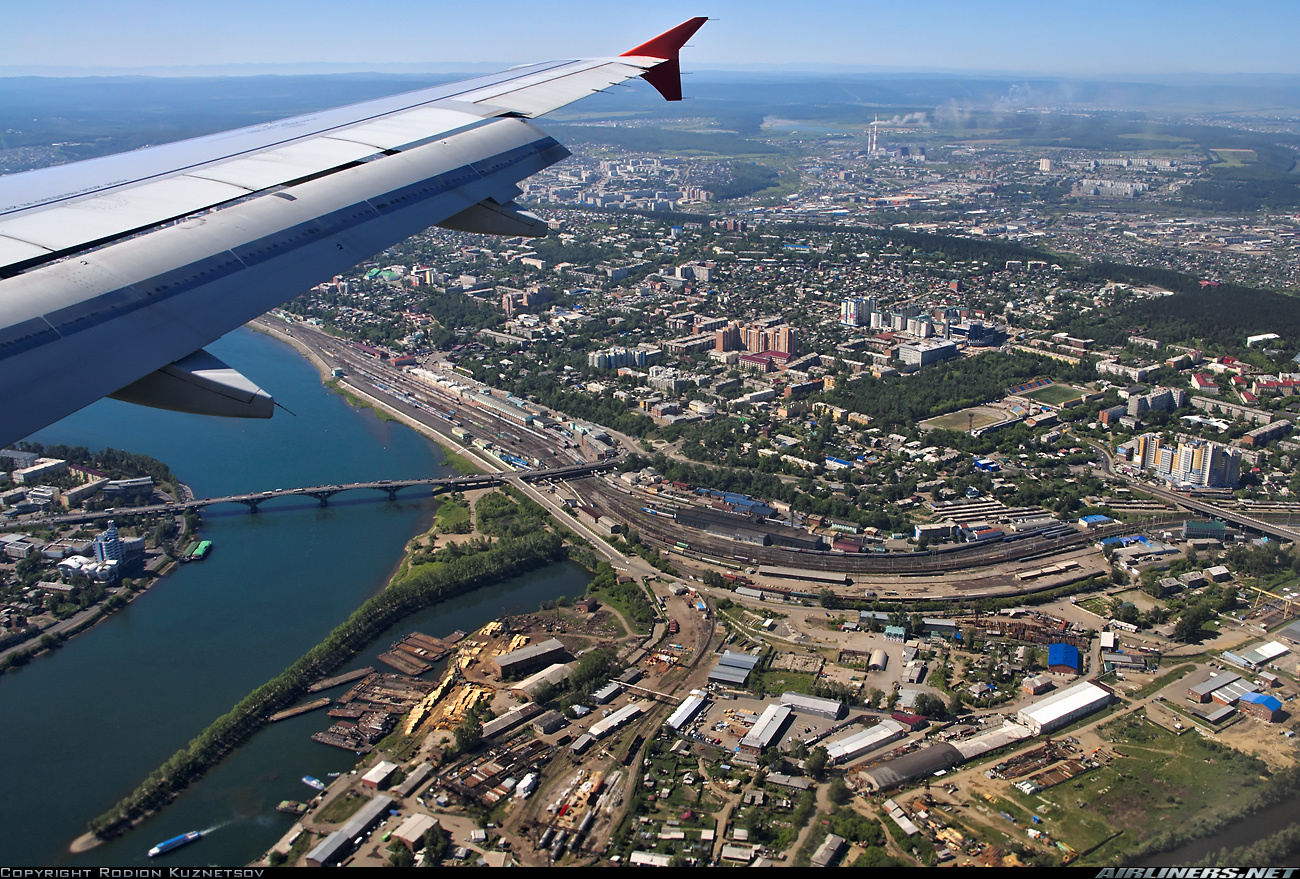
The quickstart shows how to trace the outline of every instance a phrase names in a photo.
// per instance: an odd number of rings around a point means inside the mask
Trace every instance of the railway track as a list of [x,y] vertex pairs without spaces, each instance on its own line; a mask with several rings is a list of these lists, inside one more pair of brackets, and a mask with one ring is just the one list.
[[641,535],[667,547],[681,549],[675,544],[686,541],[691,553],[731,560],[742,560],[747,564],[770,564],[801,567],[813,570],[850,573],[915,574],[949,573],[1017,561],[1026,561],[1084,546],[1106,537],[1130,534],[1146,528],[1185,520],[1185,516],[1167,516],[1050,538],[1028,538],[1006,542],[961,545],[952,549],[905,553],[847,553],[790,550],[728,540],[677,525],[674,520],[644,513],[637,499],[614,488],[600,479],[588,482],[589,490],[617,518],[627,523]]

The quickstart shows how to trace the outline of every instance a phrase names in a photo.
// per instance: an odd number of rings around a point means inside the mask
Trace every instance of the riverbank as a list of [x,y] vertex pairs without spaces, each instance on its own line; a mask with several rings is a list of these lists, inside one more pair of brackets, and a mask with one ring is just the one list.
[[454,438],[408,416],[333,374],[332,368],[309,346],[290,332],[260,317],[249,326],[291,346],[318,370],[324,385],[347,399],[352,405],[369,407],[383,420],[398,422],[414,430],[437,444],[443,452],[445,464],[453,468],[461,475],[470,475],[486,472],[479,463],[475,463],[471,453]]
[[91,832],[101,839],[121,833],[164,806],[263,726],[268,715],[295,703],[309,684],[326,676],[373,641],[378,634],[403,617],[445,600],[563,557],[564,544],[558,536],[548,532],[501,539],[481,552],[451,560],[437,570],[425,570],[401,580],[368,600],[314,648],[276,678],[251,693],[157,769],[128,796],[91,822]]
[[[90,630],[98,623],[123,609],[146,593],[178,566],[179,561],[160,546],[155,548],[153,561],[145,564],[141,577],[124,578],[132,582],[130,586],[123,586],[120,578],[117,586],[105,587],[102,598],[62,619],[56,619],[40,630],[0,650],[0,675],[22,668],[41,655],[57,650],[71,639]],[[175,524],[180,528],[179,536],[168,542],[174,547],[181,547],[192,541],[199,533],[197,526],[191,529],[183,516],[176,516]],[[190,490],[182,483],[177,482],[177,495],[183,496]],[[130,523],[129,517],[122,522],[125,529]],[[33,527],[42,523],[37,523],[23,523]],[[163,498],[175,500],[164,493]]]

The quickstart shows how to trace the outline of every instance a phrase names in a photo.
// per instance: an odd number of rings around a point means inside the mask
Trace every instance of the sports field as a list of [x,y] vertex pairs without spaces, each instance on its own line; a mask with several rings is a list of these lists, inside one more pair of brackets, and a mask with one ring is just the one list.
[[962,410],[945,415],[937,416],[922,422],[918,425],[922,430],[939,429],[959,431],[977,430],[1007,419],[1008,414],[1002,410],[981,406]]
[[1032,390],[1023,392],[1022,396],[1052,406],[1059,406],[1069,401],[1075,400],[1084,395],[1086,391],[1067,385],[1052,384]]

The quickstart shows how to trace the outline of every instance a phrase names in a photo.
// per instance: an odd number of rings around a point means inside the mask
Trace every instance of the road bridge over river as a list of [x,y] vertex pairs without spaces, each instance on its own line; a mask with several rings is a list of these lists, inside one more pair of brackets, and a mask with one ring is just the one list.
[[333,496],[348,491],[377,491],[385,493],[390,501],[395,501],[401,490],[419,486],[429,486],[436,490],[461,491],[498,486],[508,481],[536,482],[557,479],[573,479],[608,470],[616,466],[614,460],[592,463],[528,471],[503,472],[452,477],[436,477],[402,480],[383,480],[370,482],[326,485],[272,490],[133,507],[122,507],[99,511],[66,514],[41,518],[40,522],[53,524],[84,522],[123,516],[181,512],[201,509],[218,504],[231,503],[244,505],[253,513],[257,513],[262,505],[277,498],[290,497],[314,497],[323,508]]

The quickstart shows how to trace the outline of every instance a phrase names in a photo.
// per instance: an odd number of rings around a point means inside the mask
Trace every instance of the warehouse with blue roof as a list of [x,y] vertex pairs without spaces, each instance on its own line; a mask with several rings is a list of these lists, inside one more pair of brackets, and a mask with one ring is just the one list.
[[1048,668],[1055,673],[1079,674],[1081,668],[1081,658],[1078,648],[1064,643],[1049,644],[1048,651]]
[[1275,696],[1256,692],[1243,694],[1238,701],[1238,708],[1242,711],[1270,723],[1278,721],[1282,708],[1282,702]]

